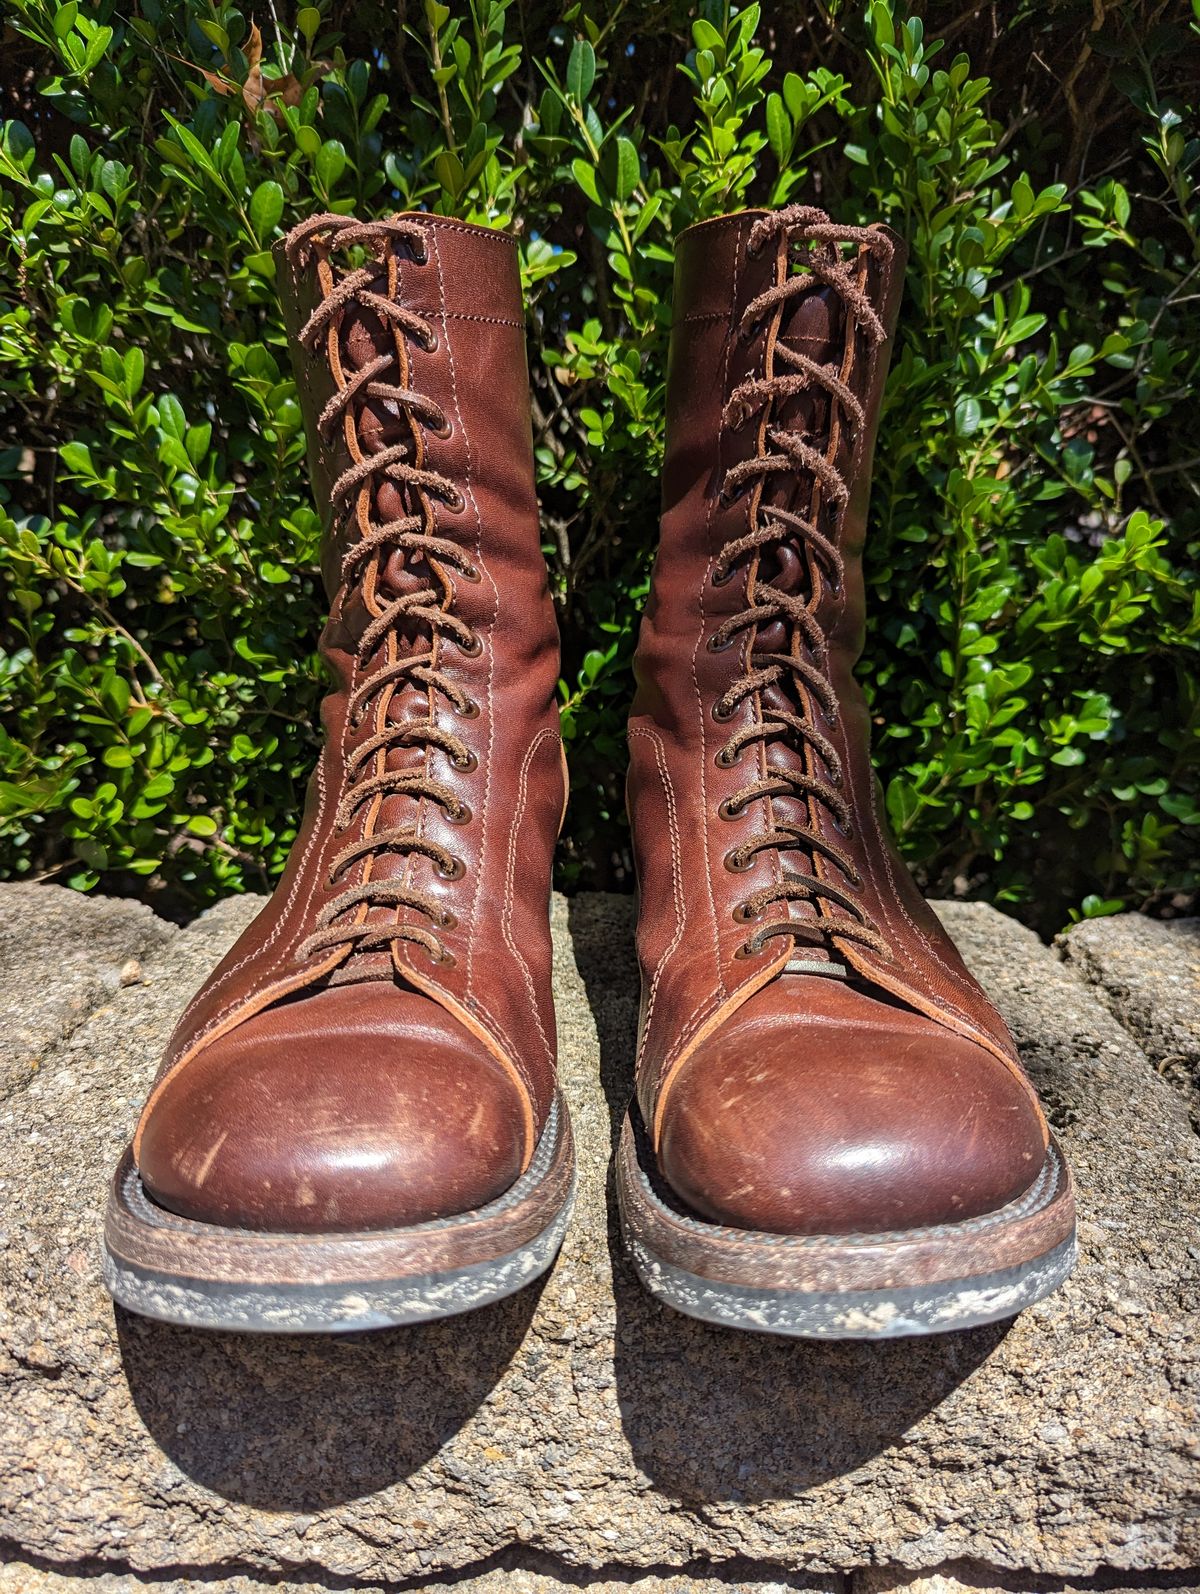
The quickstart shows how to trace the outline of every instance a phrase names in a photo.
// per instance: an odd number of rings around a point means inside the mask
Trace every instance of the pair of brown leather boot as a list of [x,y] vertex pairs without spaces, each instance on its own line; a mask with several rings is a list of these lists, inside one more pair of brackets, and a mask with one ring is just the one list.
[[[567,1223],[575,1174],[568,1112],[556,1087],[547,903],[567,785],[555,700],[559,650],[538,532],[518,256],[505,234],[422,213],[371,224],[327,215],[301,225],[277,249],[308,434],[314,491],[326,514],[323,572],[332,608],[321,646],[334,683],[322,709],[326,742],[280,889],[185,1010],[116,1180],[107,1217],[107,1281],[117,1300],[138,1311],[181,1323],[280,1331],[348,1329],[435,1318],[498,1299],[551,1264]],[[624,1237],[646,1287],[684,1312],[750,1328],[805,1335],[880,1336],[964,1327],[1013,1313],[1062,1282],[1074,1258],[1071,1180],[1006,1030],[896,857],[879,814],[863,697],[851,674],[863,636],[863,544],[871,453],[902,280],[902,243],[885,228],[838,228],[818,211],[739,214],[692,228],[679,239],[661,542],[638,651],[628,791],[640,890],[638,949],[644,979],[637,1084],[617,1164]]]

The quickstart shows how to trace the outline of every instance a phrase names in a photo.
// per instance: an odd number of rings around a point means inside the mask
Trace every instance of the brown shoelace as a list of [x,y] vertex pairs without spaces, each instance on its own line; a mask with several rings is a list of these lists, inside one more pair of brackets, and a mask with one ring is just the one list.
[[[361,727],[374,699],[377,730],[347,757],[347,784],[335,814],[336,829],[346,831],[365,802],[400,796],[437,803],[453,823],[467,823],[472,814],[450,786],[432,776],[427,755],[422,770],[388,769],[388,753],[399,747],[439,748],[459,770],[474,767],[474,756],[462,740],[436,723],[439,693],[462,716],[474,716],[478,709],[439,665],[444,636],[473,656],[481,644],[454,610],[450,570],[471,581],[479,576],[461,547],[437,534],[434,504],[458,511],[464,498],[450,479],[424,467],[423,427],[444,434],[448,419],[439,405],[410,387],[407,339],[431,350],[437,339],[431,323],[396,301],[398,246],[420,266],[427,258],[425,230],[417,223],[399,218],[364,224],[337,215],[319,215],[292,231],[286,245],[289,260],[316,253],[323,296],[298,335],[303,346],[314,353],[324,341],[337,387],[316,423],[325,439],[341,424],[352,461],[332,485],[333,511],[359,532],[342,559],[342,579],[359,583],[371,620],[357,644],[362,677],[348,700],[348,723]],[[331,890],[354,868],[359,875],[319,912],[315,930],[297,951],[300,960],[336,947],[373,949],[402,940],[422,945],[436,962],[453,963],[453,956],[430,927],[399,920],[411,908],[439,930],[454,928],[454,916],[405,880],[371,878],[374,859],[385,852],[427,856],[445,879],[462,878],[463,860],[410,826],[376,831],[373,811],[362,837],[341,849],[332,861],[327,884]],[[346,370],[339,340],[346,314],[360,308],[375,312],[392,335],[394,346],[355,371]],[[361,403],[369,398],[392,403],[410,436],[373,454],[364,452],[358,436]],[[433,580],[396,598],[383,589],[383,567],[392,549],[425,563]],[[408,684],[424,688],[425,714],[402,722],[389,722],[386,711],[396,692]],[[385,479],[399,485],[412,512],[392,521],[379,518],[375,487]],[[400,655],[398,634],[414,623],[429,635],[427,648]],[[331,257],[360,245],[373,262],[337,274]],[[395,910],[387,922],[369,920],[374,909]],[[371,670],[369,661],[382,648],[383,664]],[[382,274],[388,292],[376,291]]]
[[[836,226],[821,210],[795,205],[756,221],[748,245],[754,255],[774,241],[777,252],[776,283],[747,304],[740,327],[743,334],[767,317],[772,317],[765,374],[742,381],[729,398],[722,421],[735,429],[760,414],[760,441],[755,456],[731,466],[724,475],[722,501],[750,488],[749,531],[723,546],[712,576],[717,583],[729,580],[735,563],[749,555],[746,608],[725,620],[709,641],[714,651],[730,646],[741,633],[751,632],[745,669],[713,707],[714,718],[729,719],[747,697],[756,701],[755,721],[734,731],[717,756],[730,767],[749,744],[789,740],[819,757],[826,773],[811,773],[766,763],[763,774],[722,803],[721,816],[732,818],[758,799],[796,798],[823,805],[846,840],[852,836],[852,811],[842,792],[843,773],[838,751],[806,712],[762,711],[760,694],[777,683],[791,681],[801,704],[815,699],[831,727],[837,720],[837,699],[829,674],[828,642],[815,613],[821,593],[815,582],[806,599],[758,578],[762,552],[789,542],[800,545],[837,590],[845,565],[836,541],[836,517],[848,502],[849,488],[834,463],[842,425],[862,426],[863,408],[836,365],[821,365],[778,339],[786,307],[818,283],[837,292],[853,325],[874,345],[885,338],[885,329],[868,298],[857,266],[863,249],[886,261],[893,254],[890,239],[872,229]],[[783,870],[781,879],[752,893],[737,909],[738,920],[752,924],[776,903],[808,902],[816,914],[812,919],[777,918],[754,930],[741,951],[754,956],[775,935],[824,943],[831,935],[860,943],[886,957],[891,955],[887,942],[854,894],[863,883],[852,858],[816,827],[776,819],[772,811],[770,825],[730,851],[725,862],[734,871],[748,869],[758,851],[804,849],[812,859],[812,874]],[[774,419],[774,406],[816,386],[828,395],[828,432],[824,448]],[[808,516],[762,502],[764,484],[774,474],[808,472],[813,483]],[[781,621],[790,631],[789,652],[759,652],[755,644],[759,627]],[[817,856],[836,867],[848,885],[817,875]],[[861,252],[854,258],[843,255],[845,244]]]

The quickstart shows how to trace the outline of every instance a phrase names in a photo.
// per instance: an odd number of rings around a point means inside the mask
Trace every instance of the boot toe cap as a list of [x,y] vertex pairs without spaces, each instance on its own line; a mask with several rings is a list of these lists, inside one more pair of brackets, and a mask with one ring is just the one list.
[[417,993],[350,985],[328,989],[260,1013],[217,1040],[177,1072],[152,1099],[140,1130],[137,1159],[143,1186],[160,1206],[194,1220],[259,1231],[325,1233],[407,1226],[476,1209],[504,1193],[519,1176],[524,1157],[525,1115],[519,1089],[478,1040],[433,1002]]
[[829,1021],[817,1013],[758,1022],[752,1001],[690,1057],[668,1093],[660,1124],[659,1166],[674,1191],[709,1221],[761,1232],[805,1234],[885,1233],[977,1218],[1018,1198],[1035,1180],[1045,1158],[1043,1119],[1023,1082],[991,1052],[915,1014],[865,1008],[852,1023]]

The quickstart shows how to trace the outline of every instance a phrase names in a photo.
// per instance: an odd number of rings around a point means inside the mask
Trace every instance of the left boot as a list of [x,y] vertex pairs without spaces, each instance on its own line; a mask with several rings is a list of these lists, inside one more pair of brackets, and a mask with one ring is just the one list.
[[415,213],[372,222],[328,214],[302,223],[276,249],[277,272],[309,442],[310,477],[323,522],[322,569],[331,611],[319,645],[330,686],[321,708],[325,739],[292,855],[277,892],[184,1011],[112,1188],[106,1225],[106,1279],[116,1299],[133,1310],[184,1324],[272,1331],[348,1330],[436,1318],[494,1301],[534,1279],[552,1263],[570,1211],[574,1161],[568,1116],[556,1083],[549,905],[552,856],[567,790],[557,710],[558,644],[537,515],[519,259],[513,237],[443,217]]
[[644,990],[637,1084],[617,1167],[624,1236],[646,1287],[680,1310],[725,1324],[798,1335],[880,1337],[962,1328],[1012,1314],[1060,1284],[1075,1259],[1071,1179],[1005,1026],[910,879],[885,831],[869,757],[869,712],[852,672],[864,639],[863,551],[871,456],[903,277],[902,242],[885,228],[839,228],[818,210],[728,216],[690,229],[679,239],[669,376],[662,537],[638,647],[628,790],[640,895],[638,942]]

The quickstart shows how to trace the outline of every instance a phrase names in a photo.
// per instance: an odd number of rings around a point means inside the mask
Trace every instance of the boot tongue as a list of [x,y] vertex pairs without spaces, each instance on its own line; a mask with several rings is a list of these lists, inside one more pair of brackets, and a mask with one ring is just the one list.
[[[820,365],[840,365],[846,318],[840,295],[826,286],[815,286],[786,309],[777,342]],[[799,433],[808,445],[824,453],[829,443],[830,405],[824,390],[814,381],[803,392],[772,405],[772,427]],[[759,561],[757,585],[768,585],[803,600],[811,596],[812,558],[798,535],[763,549]],[[764,513],[773,505],[808,519],[814,508],[814,479],[809,471],[788,470],[769,479],[761,499]],[[846,971],[840,957],[827,945],[799,943],[784,972],[817,972],[840,976]],[[806,711],[795,678],[788,674],[761,693],[764,718],[783,712],[803,716]],[[798,737],[778,737],[767,746],[768,761],[773,767],[805,772],[805,750]],[[754,655],[791,652],[791,626],[780,618],[757,628]],[[803,799],[785,796],[772,799],[775,816],[779,822],[811,826],[808,805]],[[814,872],[810,854],[800,845],[780,853],[784,873],[810,877]],[[810,902],[792,901],[786,908],[788,918],[812,921],[818,914]],[[775,367],[777,375],[799,374],[796,367],[776,356]],[[823,763],[813,754],[815,774],[825,774]]]

